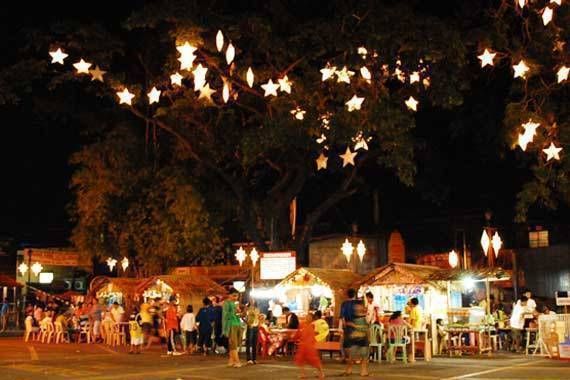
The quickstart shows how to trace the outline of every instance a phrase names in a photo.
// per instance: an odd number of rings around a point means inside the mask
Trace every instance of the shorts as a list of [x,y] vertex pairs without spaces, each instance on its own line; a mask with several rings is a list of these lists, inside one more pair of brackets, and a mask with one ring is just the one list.
[[131,337],[130,344],[134,346],[141,345],[143,344],[143,337],[142,336],[140,337],[132,338]]
[[184,331],[186,342],[187,345],[195,345],[197,342],[197,331],[193,330],[194,331]]
[[363,360],[368,359],[369,355],[369,346],[364,346],[354,345],[350,347],[349,347],[348,351],[351,359],[359,359]]
[[241,326],[231,326],[230,329],[228,338],[229,340],[229,349],[230,351],[234,350],[238,350],[241,345],[242,341],[243,334]]

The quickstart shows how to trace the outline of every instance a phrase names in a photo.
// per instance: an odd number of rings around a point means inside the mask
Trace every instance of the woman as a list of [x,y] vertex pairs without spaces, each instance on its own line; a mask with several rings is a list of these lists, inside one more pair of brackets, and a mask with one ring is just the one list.
[[352,375],[352,368],[354,362],[360,361],[361,365],[360,376],[364,377],[369,376],[368,370],[369,350],[369,326],[366,320],[366,310],[362,300],[354,299],[351,306],[352,308],[352,313],[345,317],[344,322],[349,329],[347,329],[348,333],[344,338],[344,347],[348,347],[347,354],[347,366],[344,374],[348,376]]
[[313,315],[313,319],[312,323],[316,335],[315,338],[316,342],[324,342],[326,341],[330,331],[328,323],[322,318],[322,312],[318,309]]
[[246,332],[246,354],[247,364],[256,364],[256,356],[258,347],[257,344],[258,340],[260,319],[259,320],[260,312],[256,305],[255,299],[251,298],[250,302],[247,308],[245,313],[247,329]]
[[305,373],[304,366],[308,364],[318,370],[318,375],[319,379],[324,379],[324,374],[321,361],[316,346],[315,333],[314,326],[306,321],[301,324],[300,328],[297,333],[296,337],[298,340],[298,346],[294,360],[296,365],[300,367],[301,371],[301,378],[305,378]]
[[266,317],[263,313],[259,315],[258,339],[258,347],[260,347],[263,355],[265,356],[268,355],[268,350],[270,342],[270,338],[269,329],[266,323]]

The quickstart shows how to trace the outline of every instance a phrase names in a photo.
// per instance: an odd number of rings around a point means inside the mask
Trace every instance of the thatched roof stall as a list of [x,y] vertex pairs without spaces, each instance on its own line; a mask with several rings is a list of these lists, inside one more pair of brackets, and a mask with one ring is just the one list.
[[330,306],[335,318],[339,316],[341,303],[346,297],[346,291],[354,286],[363,277],[348,270],[336,269],[310,268],[300,268],[287,276],[276,286],[277,292],[281,298],[292,301],[293,299],[298,311],[302,314],[308,312],[311,302],[317,299],[325,298],[330,300]]
[[90,295],[94,296],[106,305],[109,305],[116,301],[123,306],[127,310],[131,311],[138,302],[141,294],[138,291],[138,287],[147,279],[129,278],[121,278],[103,277],[94,278],[90,286]]

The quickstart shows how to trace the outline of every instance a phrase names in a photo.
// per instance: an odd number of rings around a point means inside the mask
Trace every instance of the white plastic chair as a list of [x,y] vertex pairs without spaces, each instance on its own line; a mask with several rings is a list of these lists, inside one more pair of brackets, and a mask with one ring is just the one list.
[[28,342],[30,336],[31,336],[33,340],[37,340],[39,335],[39,328],[33,326],[33,319],[31,316],[27,316],[25,320],[25,327],[24,342]]
[[388,326],[388,343],[387,360],[391,363],[395,362],[396,358],[396,353],[398,348],[402,348],[402,359],[404,363],[407,363],[407,356],[408,334],[408,330],[407,326],[403,325],[399,326]]
[[42,321],[40,328],[41,332],[40,333],[40,338],[42,343],[50,343],[54,336],[54,327],[53,322],[49,321]]
[[381,362],[382,358],[382,349],[383,345],[382,338],[382,326],[378,324],[372,324],[370,327],[370,331],[369,346],[372,358],[377,357],[377,362]]
[[87,343],[91,343],[91,327],[89,323],[86,323],[82,326],[81,326],[79,331],[77,335],[77,343],[80,343],[81,341],[81,337],[84,335]]
[[67,337],[67,342],[71,341],[70,340],[70,336],[69,332],[65,329],[64,330],[63,326],[61,322],[55,322],[55,343],[57,344],[61,342],[65,342],[64,337]]

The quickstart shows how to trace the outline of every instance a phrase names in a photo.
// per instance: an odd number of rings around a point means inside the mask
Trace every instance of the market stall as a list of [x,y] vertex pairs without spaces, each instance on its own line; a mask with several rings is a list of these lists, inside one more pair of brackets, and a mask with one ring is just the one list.
[[138,288],[146,279],[127,278],[98,277],[91,283],[89,295],[95,297],[106,306],[109,306],[115,302],[117,302],[125,308],[125,310],[133,310],[134,307],[138,302],[140,298],[140,293],[138,292]]
[[346,291],[354,286],[362,277],[348,270],[335,269],[307,268],[302,267],[291,273],[275,286],[275,298],[300,316],[304,316],[311,310],[319,309],[332,316],[336,322],[340,312],[340,304],[346,297]]

